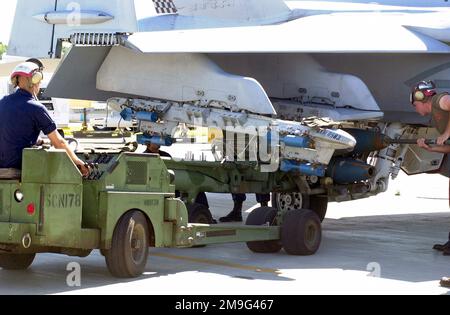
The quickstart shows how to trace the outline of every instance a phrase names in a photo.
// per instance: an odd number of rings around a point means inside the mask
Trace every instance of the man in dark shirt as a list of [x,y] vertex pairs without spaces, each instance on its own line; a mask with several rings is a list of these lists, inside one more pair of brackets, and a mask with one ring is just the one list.
[[11,81],[14,87],[18,87],[16,92],[0,100],[0,168],[10,168],[21,169],[22,165],[22,151],[35,145],[41,131],[46,134],[54,147],[58,149],[64,149],[72,160],[79,168],[84,177],[88,175],[89,171],[84,162],[77,157],[57,131],[55,122],[51,118],[47,110],[37,99],[37,95],[40,89],[40,84],[43,78],[42,70],[39,65],[33,62],[25,62],[20,64],[16,67],[11,75]]

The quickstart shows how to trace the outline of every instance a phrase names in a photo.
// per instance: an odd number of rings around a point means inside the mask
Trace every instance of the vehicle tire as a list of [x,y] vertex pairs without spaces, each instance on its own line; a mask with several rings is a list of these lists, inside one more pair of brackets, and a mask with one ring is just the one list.
[[210,211],[205,205],[197,203],[194,203],[187,206],[188,214],[188,222],[191,223],[212,224],[213,220],[212,215]]
[[[248,216],[245,225],[252,225],[261,226],[268,223],[272,226],[275,225],[275,220],[277,213],[277,209],[270,207],[261,207],[253,210]],[[267,241],[251,241],[246,243],[248,248],[252,251],[258,253],[275,253],[280,251],[282,247],[280,240],[271,240]]]
[[116,277],[123,278],[132,278],[140,276],[144,272],[148,258],[149,244],[149,230],[146,218],[140,211],[130,211],[120,218],[115,228],[112,239],[111,250],[104,250],[106,263],[111,274]]
[[291,255],[311,255],[315,253],[320,246],[322,233],[320,220],[317,214],[311,210],[302,209],[300,210],[296,210],[288,211],[283,219],[283,222],[281,228],[281,240],[284,250]]
[[2,254],[4,253],[0,254],[0,268],[2,268],[5,270],[25,270],[29,268],[33,262],[36,255],[37,254]]
[[310,196],[310,204],[309,208],[315,212],[318,216],[321,222],[323,222],[327,212],[328,200],[327,196],[323,196],[315,195],[314,196]]
[[297,192],[292,192],[290,193],[273,193],[272,200],[273,207],[281,211],[288,211],[292,210],[309,209],[310,199],[308,195]]

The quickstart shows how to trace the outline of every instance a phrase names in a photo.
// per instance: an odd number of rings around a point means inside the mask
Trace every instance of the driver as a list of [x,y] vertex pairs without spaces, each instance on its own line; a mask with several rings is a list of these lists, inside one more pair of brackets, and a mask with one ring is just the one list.
[[16,92],[0,100],[0,168],[8,168],[21,169],[22,165],[22,153],[23,149],[32,147],[37,144],[38,137],[41,131],[48,137],[54,147],[58,149],[64,149],[72,160],[79,168],[83,176],[89,175],[89,170],[81,159],[78,158],[58,132],[55,123],[50,116],[45,106],[38,101],[37,96],[40,90],[40,84],[43,79],[43,67],[40,67],[34,60],[19,64],[13,71],[10,77],[12,85],[17,88]]

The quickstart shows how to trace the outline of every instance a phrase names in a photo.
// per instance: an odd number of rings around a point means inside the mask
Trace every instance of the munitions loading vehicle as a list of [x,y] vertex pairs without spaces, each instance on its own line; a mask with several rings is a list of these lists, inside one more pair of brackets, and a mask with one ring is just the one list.
[[[135,277],[140,275],[146,266],[149,247],[189,247],[208,244],[240,241],[247,242],[248,247],[255,252],[277,252],[283,247],[288,254],[307,255],[315,253],[321,242],[320,218],[313,211],[300,209],[283,213],[269,207],[259,208],[251,213],[245,225],[216,224],[188,224],[188,209],[180,199],[175,197],[175,177],[182,189],[198,182],[208,182],[208,177],[196,171],[196,167],[203,166],[164,161],[157,155],[129,153],[90,153],[83,156],[94,168],[89,177],[83,179],[79,171],[64,151],[37,149],[25,149],[23,153],[23,172],[6,169],[0,170],[0,267],[7,270],[26,269],[31,265],[37,253],[56,253],[82,257],[88,256],[94,248],[100,250],[112,275],[119,277]],[[208,166],[210,170],[221,168],[220,176],[224,183],[231,180],[242,180],[254,190],[272,189],[266,184],[262,185],[264,179],[253,169],[240,170],[235,166],[224,168],[214,162]],[[206,215],[200,206],[191,202],[188,206],[191,218],[201,221]],[[225,184],[219,189],[229,192],[230,185]],[[168,170],[164,162],[175,169],[175,173]]]

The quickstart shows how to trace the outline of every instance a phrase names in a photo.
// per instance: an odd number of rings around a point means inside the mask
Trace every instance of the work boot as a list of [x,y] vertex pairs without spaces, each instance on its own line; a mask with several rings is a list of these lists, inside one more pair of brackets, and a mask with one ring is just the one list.
[[448,288],[450,288],[450,278],[446,277],[443,277],[440,281],[440,286]]
[[440,251],[444,251],[442,252],[448,251],[450,254],[450,232],[449,234],[449,240],[444,244],[435,244],[433,247],[433,249]]
[[219,221],[222,222],[242,222],[242,209],[243,203],[241,202],[235,202],[234,205],[233,209],[227,216],[219,218]]
[[434,250],[440,251],[444,251],[450,247],[450,242],[448,242],[444,244],[435,244],[433,247]]

